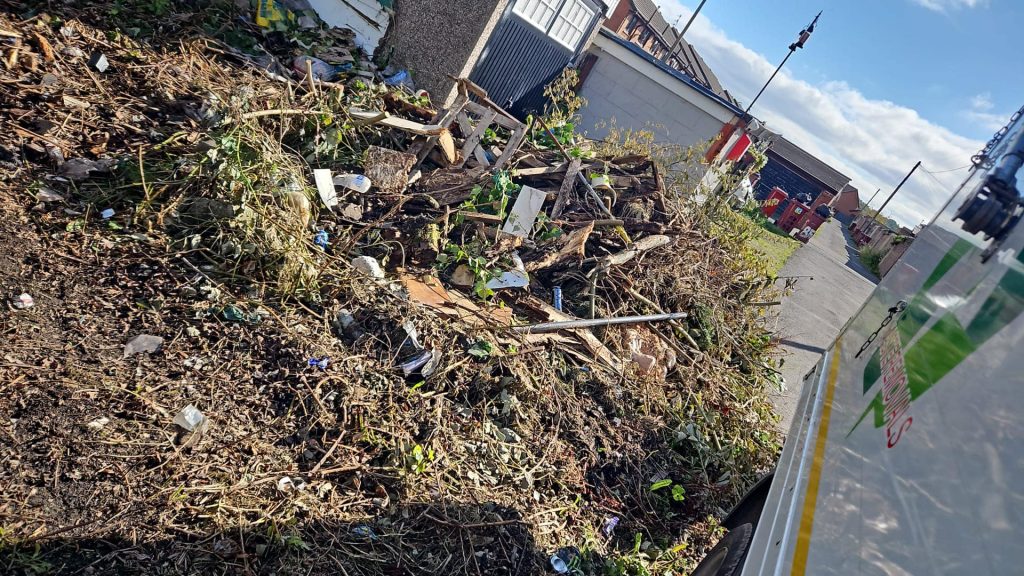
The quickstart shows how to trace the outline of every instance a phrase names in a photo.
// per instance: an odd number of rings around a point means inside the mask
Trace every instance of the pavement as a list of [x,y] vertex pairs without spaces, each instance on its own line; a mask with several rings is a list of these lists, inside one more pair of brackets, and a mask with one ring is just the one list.
[[823,224],[812,239],[793,254],[779,273],[780,277],[808,276],[799,278],[791,295],[783,299],[779,312],[777,332],[780,336],[785,359],[782,369],[787,388],[780,394],[773,396],[772,400],[781,416],[780,428],[784,432],[788,431],[798,403],[803,376],[815,365],[846,323],[868,298],[879,279],[860,263],[857,250],[845,226],[836,219]]

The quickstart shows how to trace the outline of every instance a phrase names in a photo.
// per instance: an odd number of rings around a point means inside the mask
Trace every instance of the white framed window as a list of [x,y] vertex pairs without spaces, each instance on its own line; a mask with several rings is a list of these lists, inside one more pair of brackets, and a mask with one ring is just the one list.
[[575,50],[592,20],[595,13],[581,0],[567,0],[559,12],[549,33],[551,37],[570,49]]
[[520,16],[543,31],[547,32],[562,0],[517,0],[513,7],[513,12]]
[[545,33],[550,37],[571,50],[575,50],[583,37],[594,17],[595,13],[583,0],[516,0],[512,9],[514,13],[521,17]]

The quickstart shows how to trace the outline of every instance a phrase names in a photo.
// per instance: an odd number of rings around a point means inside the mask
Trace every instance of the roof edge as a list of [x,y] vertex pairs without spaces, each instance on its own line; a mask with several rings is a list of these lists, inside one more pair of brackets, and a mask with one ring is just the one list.
[[738,116],[743,116],[743,110],[689,76],[674,69],[651,55],[635,44],[623,39],[613,32],[604,27],[600,28],[600,34],[614,41],[634,54],[653,64],[663,72],[684,83],[728,109]]

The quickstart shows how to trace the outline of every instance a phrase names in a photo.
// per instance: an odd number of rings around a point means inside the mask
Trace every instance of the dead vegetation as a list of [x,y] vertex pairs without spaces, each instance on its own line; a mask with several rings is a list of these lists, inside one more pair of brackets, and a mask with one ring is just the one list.
[[[548,557],[562,547],[576,547],[582,574],[684,573],[715,538],[716,518],[773,462],[779,445],[765,392],[774,384],[773,345],[756,306],[771,285],[746,245],[742,221],[694,208],[644,151],[609,142],[595,146],[544,120],[521,125],[464,83],[466,116],[433,109],[407,92],[384,86],[359,54],[353,72],[333,83],[288,73],[292,56],[348,52],[343,31],[293,31],[302,44],[241,23],[233,8],[214,4],[171,14],[162,3],[58,5],[36,14],[24,5],[0,2],[4,65],[0,75],[0,152],[6,173],[2,198],[0,275],[6,296],[32,293],[36,305],[0,316],[0,429],[0,565],[8,573],[534,574],[549,570]],[[509,328],[574,318],[607,318],[686,312],[676,321],[545,332]],[[372,175],[375,186],[366,194],[332,186],[338,206],[326,208],[311,171]],[[526,185],[544,206],[536,222],[519,222],[523,234],[502,234]],[[123,344],[140,333],[164,338],[154,354],[126,355]],[[195,432],[173,424],[176,413],[191,403],[207,418]],[[380,262],[385,278],[370,278],[349,263],[361,255]],[[101,73],[86,63],[101,52],[111,66]],[[500,288],[494,281],[522,279],[527,288]],[[592,175],[608,176],[609,189],[591,187]],[[560,286],[564,311],[549,304]]]

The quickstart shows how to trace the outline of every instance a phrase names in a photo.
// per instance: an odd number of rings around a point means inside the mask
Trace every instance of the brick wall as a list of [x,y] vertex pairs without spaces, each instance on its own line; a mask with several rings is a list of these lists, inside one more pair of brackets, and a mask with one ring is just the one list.
[[912,243],[912,240],[907,240],[899,244],[894,245],[880,262],[879,267],[880,276],[883,277],[889,272],[901,256],[908,250]]

